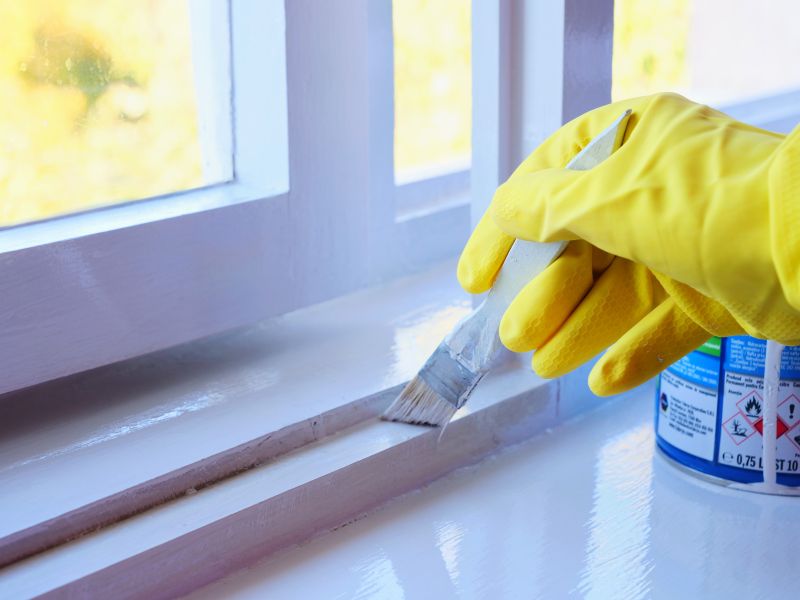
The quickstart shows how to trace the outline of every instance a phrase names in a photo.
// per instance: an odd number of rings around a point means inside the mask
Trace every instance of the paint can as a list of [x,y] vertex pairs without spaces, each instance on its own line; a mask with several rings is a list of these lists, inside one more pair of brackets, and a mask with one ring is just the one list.
[[763,379],[766,350],[766,341],[744,336],[724,338],[713,337],[699,348],[670,366],[659,375],[656,391],[655,429],[657,446],[666,457],[685,471],[706,480],[740,489],[790,495],[800,495],[800,346],[784,348],[781,360],[776,449],[777,486],[763,487],[762,431],[764,404]]

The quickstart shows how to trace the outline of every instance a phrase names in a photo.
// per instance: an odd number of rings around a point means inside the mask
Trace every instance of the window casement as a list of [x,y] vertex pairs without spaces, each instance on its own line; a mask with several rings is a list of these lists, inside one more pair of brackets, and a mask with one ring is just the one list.
[[[5,292],[2,313],[3,392],[106,365],[102,368],[7,395],[4,424],[22,436],[4,449],[7,483],[18,482],[9,507],[31,506],[17,526],[9,523],[0,540],[0,557],[4,564],[47,547],[67,551],[64,540],[131,515],[129,523],[148,516],[155,505],[197,489],[373,418],[469,305],[468,297],[455,287],[453,260],[469,233],[471,212],[478,213],[517,159],[564,119],[570,105],[562,95],[562,83],[578,68],[581,81],[597,79],[597,94],[581,96],[588,105],[608,102],[610,43],[582,55],[569,49],[580,37],[567,35],[565,3],[475,3],[473,8],[474,158],[469,180],[464,170],[396,185],[392,152],[393,102],[391,3],[387,0],[326,3],[231,1],[234,180],[213,187],[13,228],[0,233],[0,269]],[[579,377],[561,382],[577,402],[558,405],[558,394],[523,368],[499,375],[514,380],[485,387],[492,403],[514,398],[512,414],[530,391],[549,416],[534,427],[574,414],[586,389]],[[532,428],[517,429],[508,418],[509,435],[463,436],[464,450],[436,468],[446,470]],[[261,321],[445,260],[445,265],[374,291],[307,308],[276,321]],[[88,478],[86,486],[57,486],[43,497],[27,484],[49,468]],[[430,438],[426,431],[399,429],[400,436],[377,437],[392,445]],[[48,414],[49,433],[41,438],[26,406]],[[477,399],[460,427],[476,427],[486,414]],[[258,325],[169,350],[164,348],[260,321]],[[611,2],[590,4],[600,22],[611,22]],[[410,471],[403,486],[419,484],[435,471]],[[535,28],[536,46],[521,43],[523,28]],[[105,479],[97,473],[112,455],[115,466]],[[511,63],[527,76],[510,78]],[[374,468],[393,454],[377,453]],[[344,516],[332,509],[325,523]],[[374,424],[398,433],[398,424]],[[318,365],[313,381],[302,375]],[[379,336],[380,324],[394,333]]]
[[[489,375],[468,406],[440,437],[440,432],[375,419],[472,302],[454,281],[454,259],[475,222],[511,169],[564,121],[610,100],[613,0],[472,2],[473,125],[471,168],[397,184],[393,165],[392,14],[390,1],[230,0],[234,174],[230,183],[0,231],[0,392],[8,392],[0,406],[0,485],[11,492],[0,498],[0,512],[17,516],[4,522],[0,542],[0,588],[28,595],[55,590],[139,595],[184,593],[272,552],[348,522],[384,501],[600,404],[587,391],[584,370],[549,383],[530,375],[524,356]],[[789,119],[784,105],[771,107],[770,118]]]
[[[457,252],[469,232],[469,205],[465,173],[414,183],[414,214],[394,208],[409,192],[394,183],[392,144],[393,106],[391,6],[388,1],[336,3],[233,0],[229,3],[230,39],[210,39],[208,44],[230,43],[234,174],[230,181],[199,189],[0,230],[0,393],[115,362],[254,322],[424,268]],[[200,103],[200,113],[210,118],[218,108]],[[201,36],[210,29],[197,17],[193,23]],[[456,201],[439,202],[454,192]]]

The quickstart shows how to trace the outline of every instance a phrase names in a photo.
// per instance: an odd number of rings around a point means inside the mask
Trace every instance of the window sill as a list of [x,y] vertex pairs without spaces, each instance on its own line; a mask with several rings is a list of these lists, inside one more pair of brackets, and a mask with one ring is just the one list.
[[741,101],[730,105],[722,106],[721,110],[737,119],[755,126],[769,130],[788,134],[797,124],[800,119],[800,90],[794,89],[787,91]]
[[[656,450],[653,427],[654,398],[651,390],[644,390],[636,397],[606,404],[600,409],[490,458],[478,466],[455,473],[351,525],[259,563],[189,597],[193,600],[283,598],[622,598],[797,598],[797,539],[800,533],[796,498],[749,493],[707,483],[675,468]],[[756,567],[754,557],[765,557],[770,562]]]
[[[346,523],[382,503],[504,446],[526,438],[595,405],[583,383],[585,372],[554,382],[538,381],[528,370],[526,357],[515,358],[484,381],[469,404],[439,438],[439,430],[381,422],[375,418],[417,369],[450,327],[470,308],[470,299],[459,290],[453,278],[454,264],[449,262],[420,275],[309,308],[250,328],[33,388],[3,399],[0,484],[4,488],[0,509],[16,518],[3,522],[0,549],[4,565],[53,545],[57,547],[8,567],[0,576],[0,587],[26,597],[56,589],[104,592],[168,593],[186,592],[270,553]],[[79,533],[114,524],[65,544]]]

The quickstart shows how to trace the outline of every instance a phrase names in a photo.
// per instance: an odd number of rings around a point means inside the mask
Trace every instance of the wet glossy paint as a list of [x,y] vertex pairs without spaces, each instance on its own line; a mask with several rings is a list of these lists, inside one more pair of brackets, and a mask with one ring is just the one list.
[[800,537],[800,502],[793,498],[763,496],[724,489],[684,476],[655,452],[652,428],[652,405],[646,393],[641,398],[613,403],[535,439],[401,499],[380,512],[198,592],[194,598],[282,598],[305,597],[348,598],[768,598],[791,597],[796,591],[797,541]]
[[[0,519],[0,565],[23,551],[9,548],[23,537],[31,540],[28,551],[97,527],[97,513],[110,523],[115,515],[129,514],[225,474],[271,457],[264,455],[219,460],[243,447],[265,452],[274,432],[308,422],[307,430],[280,442],[280,452],[302,445],[371,415],[348,411],[338,420],[310,420],[399,385],[411,378],[448,330],[471,309],[470,299],[456,284],[452,260],[422,274],[263,322],[257,326],[7,395],[0,406],[0,512],[15,518]],[[176,475],[193,470],[192,481]]]

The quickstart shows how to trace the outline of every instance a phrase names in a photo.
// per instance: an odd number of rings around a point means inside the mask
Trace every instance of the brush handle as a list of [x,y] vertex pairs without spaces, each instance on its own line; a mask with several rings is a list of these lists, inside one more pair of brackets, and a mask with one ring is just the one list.
[[[454,329],[445,341],[453,352],[460,356],[461,361],[475,373],[483,372],[488,369],[492,359],[500,348],[498,329],[504,312],[522,288],[559,256],[566,246],[567,242],[542,243],[518,240],[513,244],[486,300]],[[566,168],[576,170],[588,170],[609,157],[620,146],[631,111],[627,110],[604,131],[596,137],[577,155],[567,164]]]

